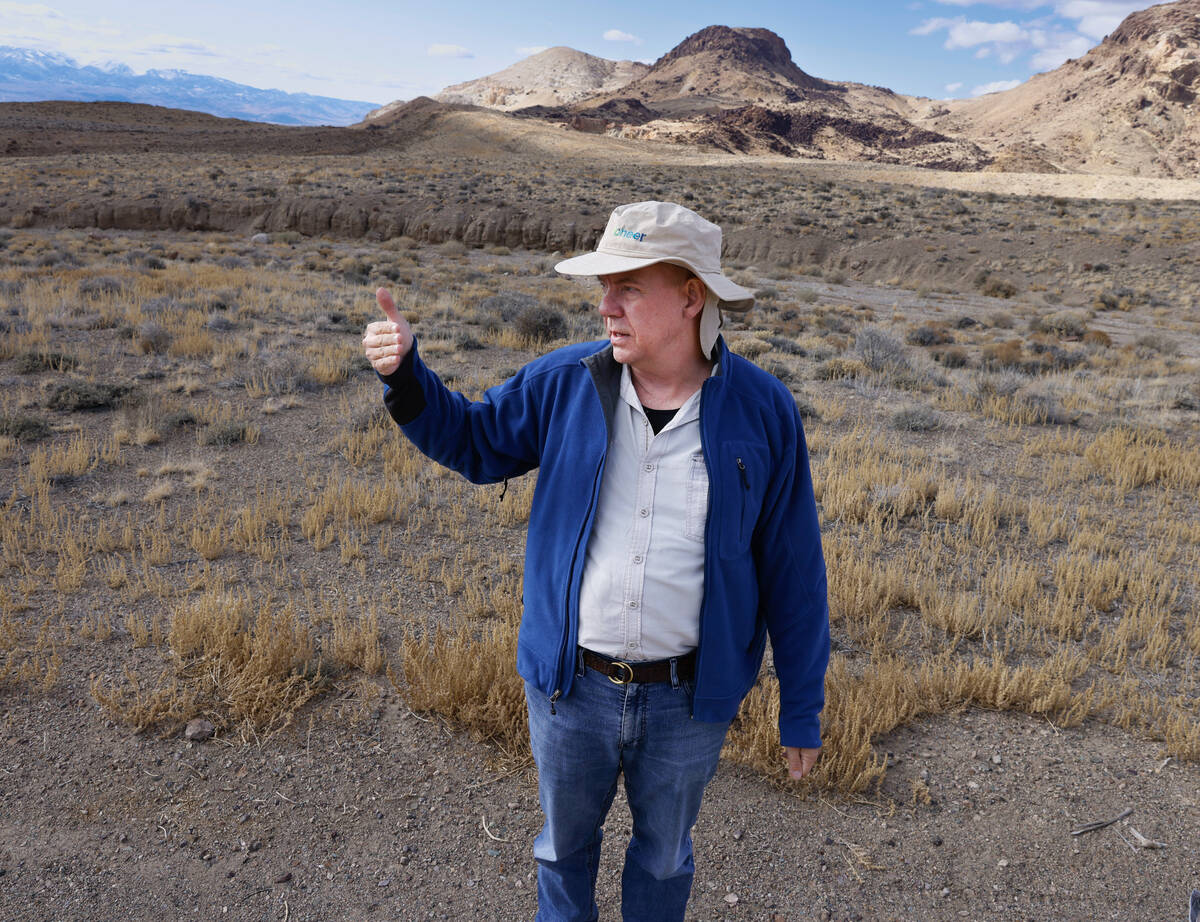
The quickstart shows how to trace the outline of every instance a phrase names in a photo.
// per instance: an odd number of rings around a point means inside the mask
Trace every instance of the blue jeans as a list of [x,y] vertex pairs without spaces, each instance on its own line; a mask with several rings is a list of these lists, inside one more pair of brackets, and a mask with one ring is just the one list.
[[691,719],[692,686],[690,682],[616,685],[601,673],[585,668],[575,679],[570,695],[551,705],[546,695],[526,684],[532,750],[538,769],[539,797],[546,821],[533,846],[538,866],[538,922],[595,922],[600,915],[593,895],[598,871],[603,823],[614,798],[619,776],[623,774],[633,825],[622,877],[622,917],[627,922],[682,922],[694,874],[690,831],[698,815],[703,791],[714,774],[729,723],[707,723]]

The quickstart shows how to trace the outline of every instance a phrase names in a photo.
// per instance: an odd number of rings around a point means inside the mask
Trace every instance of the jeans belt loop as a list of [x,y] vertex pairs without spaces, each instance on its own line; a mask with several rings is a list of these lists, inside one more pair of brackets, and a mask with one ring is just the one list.
[[678,689],[680,684],[677,670],[678,657],[671,657],[669,660],[669,664],[670,678],[672,689]]

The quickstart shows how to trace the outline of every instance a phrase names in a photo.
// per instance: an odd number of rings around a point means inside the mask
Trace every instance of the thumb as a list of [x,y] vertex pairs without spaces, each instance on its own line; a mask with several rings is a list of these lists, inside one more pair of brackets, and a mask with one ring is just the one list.
[[405,323],[398,311],[391,295],[387,288],[381,287],[376,291],[377,302],[384,313],[390,321],[397,324],[401,324]]

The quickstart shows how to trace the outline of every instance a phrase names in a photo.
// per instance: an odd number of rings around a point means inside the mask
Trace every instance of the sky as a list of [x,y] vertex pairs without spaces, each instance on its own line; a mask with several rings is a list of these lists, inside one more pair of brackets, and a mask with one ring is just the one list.
[[83,64],[123,63],[139,73],[151,68],[185,70],[259,87],[380,103],[434,93],[451,84],[491,74],[545,48],[562,44],[603,58],[653,61],[694,32],[709,25],[766,27],[784,38],[799,68],[818,78],[883,86],[905,94],[938,98],[961,98],[1009,88],[1088,51],[1129,14],[1154,4],[1113,0],[842,0],[838,2],[666,0],[601,4],[539,0],[485,2],[386,0],[202,0],[124,0],[119,4],[66,0],[32,3],[0,0],[0,44],[65,54]]

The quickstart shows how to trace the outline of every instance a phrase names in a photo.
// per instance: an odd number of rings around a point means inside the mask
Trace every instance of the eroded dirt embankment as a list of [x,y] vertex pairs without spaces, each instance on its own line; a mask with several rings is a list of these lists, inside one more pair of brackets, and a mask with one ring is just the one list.
[[[1197,271],[1188,255],[1189,244],[1157,241],[1154,247],[1124,246],[1115,251],[1111,241],[1088,234],[1055,234],[1051,228],[1017,235],[1004,227],[993,232],[944,230],[916,234],[910,229],[864,229],[852,235],[825,228],[783,228],[768,223],[730,228],[725,237],[725,259],[762,270],[839,272],[860,281],[945,286],[958,290],[978,286],[985,277],[1013,283],[1019,291],[1031,283],[1060,288],[1068,302],[1088,300],[1091,288],[1145,288],[1144,279],[1165,269],[1191,281]],[[494,245],[558,253],[594,249],[608,215],[592,209],[587,215],[572,207],[450,204],[439,198],[356,195],[337,197],[281,196],[258,200],[177,195],[124,200],[72,198],[29,205],[17,201],[0,202],[0,226],[93,228],[107,230],[220,232],[240,234],[297,232],[306,236],[380,240],[404,236],[430,244],[454,239],[472,247]]]

